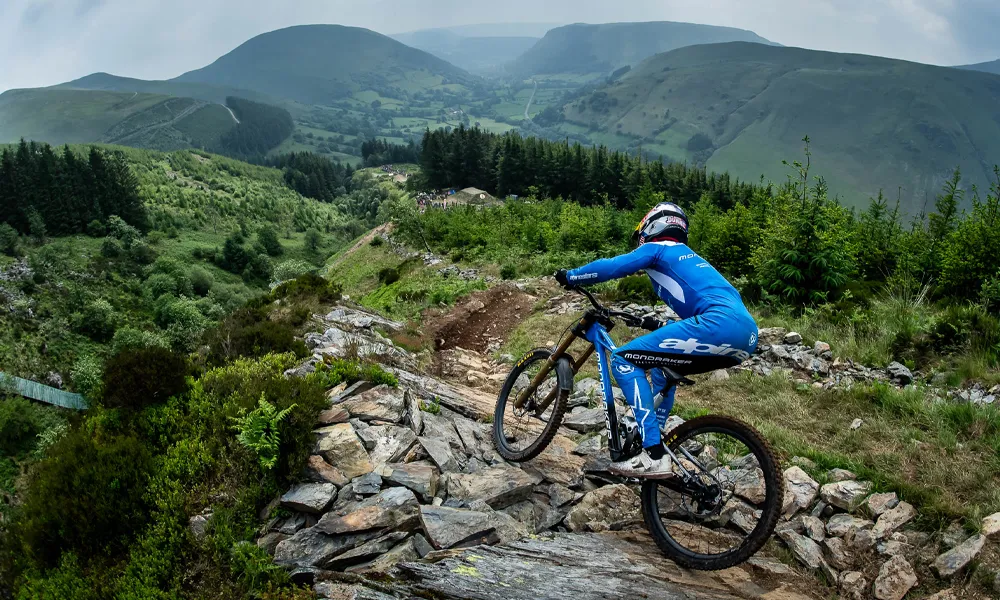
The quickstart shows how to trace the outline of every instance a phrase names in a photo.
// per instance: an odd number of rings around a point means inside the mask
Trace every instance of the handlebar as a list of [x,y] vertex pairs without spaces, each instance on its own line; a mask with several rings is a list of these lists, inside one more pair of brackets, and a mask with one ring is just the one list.
[[572,287],[571,290],[583,294],[590,302],[597,311],[609,317],[616,317],[622,319],[629,327],[638,327],[644,322],[642,318],[630,313],[608,309],[602,305],[590,291],[582,287]]

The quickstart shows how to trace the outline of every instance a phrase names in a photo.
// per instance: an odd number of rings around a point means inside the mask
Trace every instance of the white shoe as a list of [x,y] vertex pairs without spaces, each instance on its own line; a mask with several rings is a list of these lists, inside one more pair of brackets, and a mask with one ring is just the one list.
[[671,459],[667,455],[657,460],[652,458],[644,451],[638,455],[623,461],[611,463],[608,469],[609,472],[620,476],[633,478],[664,479],[674,477]]

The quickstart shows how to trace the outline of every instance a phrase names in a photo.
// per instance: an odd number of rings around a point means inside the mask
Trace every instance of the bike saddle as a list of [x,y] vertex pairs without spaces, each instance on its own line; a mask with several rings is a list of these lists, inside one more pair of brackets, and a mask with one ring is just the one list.
[[668,388],[673,385],[682,385],[686,386],[695,384],[695,381],[688,378],[680,374],[668,367],[660,367],[668,381],[667,389]]

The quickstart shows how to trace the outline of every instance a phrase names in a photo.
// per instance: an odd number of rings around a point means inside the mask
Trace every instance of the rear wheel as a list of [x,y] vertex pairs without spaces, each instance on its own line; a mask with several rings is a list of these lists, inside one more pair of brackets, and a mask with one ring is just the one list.
[[641,494],[643,514],[647,527],[662,551],[680,565],[697,570],[715,570],[728,568],[746,561],[765,544],[773,532],[781,511],[784,489],[777,462],[769,445],[754,428],[738,420],[723,416],[707,416],[691,420],[670,431],[665,442],[692,476],[687,484],[680,479],[643,481]]
[[[494,445],[504,459],[515,462],[522,462],[532,459],[542,452],[552,440],[562,420],[567,404],[572,382],[564,382],[560,385],[558,368],[552,368],[545,378],[528,398],[523,407],[519,409],[514,406],[515,400],[547,363],[551,355],[551,350],[540,348],[530,352],[520,359],[507,378],[499,395],[494,415],[493,433]],[[553,390],[557,390],[554,398],[544,409],[540,406]]]

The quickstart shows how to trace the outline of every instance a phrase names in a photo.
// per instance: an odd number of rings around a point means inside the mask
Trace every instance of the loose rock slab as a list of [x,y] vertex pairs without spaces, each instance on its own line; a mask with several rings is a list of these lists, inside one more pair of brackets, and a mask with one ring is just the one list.
[[870,489],[870,483],[851,480],[845,480],[824,485],[820,489],[820,495],[823,501],[844,510],[851,510],[857,506],[868,493]]
[[[695,572],[682,574],[653,549],[607,534],[549,534],[494,547],[479,547],[452,555],[432,563],[402,563],[396,572],[402,580],[443,599],[503,600],[635,600],[639,589],[648,600],[737,600],[735,596],[709,575]],[[595,585],[594,573],[600,573],[599,585]]]
[[943,578],[949,578],[965,568],[972,560],[976,558],[985,545],[986,537],[982,535],[975,535],[945,553],[940,555],[934,562],[932,567],[937,574]]
[[349,479],[371,472],[373,468],[368,455],[350,423],[343,423],[322,428],[314,431],[317,440],[313,452],[320,455],[332,466],[338,469]]
[[445,549],[457,546],[468,546],[498,541],[494,522],[489,515],[483,512],[446,507],[420,506],[420,515],[422,526],[431,543],[438,549]]
[[917,577],[913,568],[907,560],[901,556],[895,556],[883,564],[875,581],[874,588],[874,595],[877,600],[901,600],[917,582]]
[[451,474],[448,479],[448,496],[469,503],[478,500],[483,501],[495,509],[501,509],[524,500],[530,496],[534,488],[541,480],[529,475],[519,468],[511,467],[495,467],[471,474]]
[[321,514],[337,495],[337,487],[331,483],[306,483],[296,485],[281,497],[281,506],[296,511],[314,514]]
[[785,491],[783,506],[783,512],[786,517],[790,517],[800,510],[808,508],[816,498],[821,486],[807,474],[804,470],[797,466],[792,466],[784,471]]
[[565,519],[566,526],[571,531],[604,531],[615,528],[638,518],[640,502],[639,498],[628,486],[621,484],[602,487],[586,494],[579,504],[572,508]]

